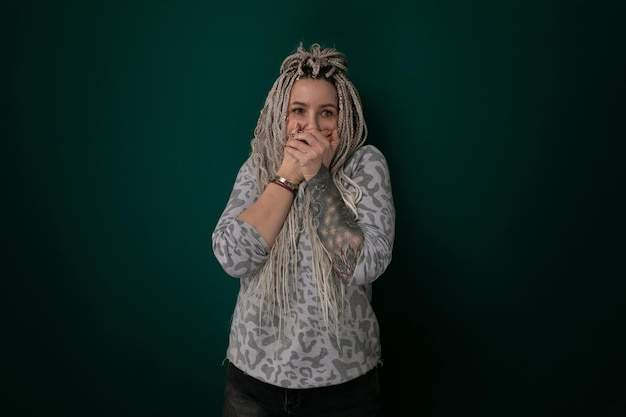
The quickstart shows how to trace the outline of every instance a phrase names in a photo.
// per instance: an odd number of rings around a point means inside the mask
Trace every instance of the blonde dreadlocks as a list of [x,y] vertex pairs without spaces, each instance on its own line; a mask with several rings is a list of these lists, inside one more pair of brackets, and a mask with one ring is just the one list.
[[[308,51],[300,44],[295,53],[285,58],[280,68],[280,74],[274,83],[261,110],[251,143],[251,157],[260,193],[266,186],[268,177],[276,173],[282,163],[286,133],[286,117],[291,90],[295,82],[302,78],[326,79],[335,85],[338,96],[338,134],[341,139],[329,168],[333,181],[341,194],[343,201],[356,218],[356,205],[361,197],[361,189],[343,171],[344,164],[355,151],[364,144],[367,136],[367,129],[358,92],[346,76],[348,69],[346,56],[332,48],[321,48],[319,44],[313,44]],[[281,328],[283,319],[291,310],[290,300],[297,274],[297,245],[300,221],[311,238],[314,276],[319,298],[320,309],[328,331],[338,337],[341,331],[342,312],[344,305],[345,283],[335,277],[332,271],[331,260],[318,237],[313,223],[311,193],[307,188],[302,193],[303,211],[291,210],[271,250],[269,258],[259,271],[249,289],[264,303],[260,308],[271,317],[277,317]],[[349,185],[355,191],[349,192]]]

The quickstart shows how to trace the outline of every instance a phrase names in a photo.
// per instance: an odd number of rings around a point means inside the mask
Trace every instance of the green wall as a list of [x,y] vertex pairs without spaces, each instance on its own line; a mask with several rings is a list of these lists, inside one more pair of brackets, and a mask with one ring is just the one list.
[[624,138],[623,3],[579,1],[276,2],[209,1],[39,2],[14,0],[0,5],[3,213],[2,294],[4,315],[1,369],[8,416],[218,416],[221,408],[228,328],[238,283],[224,274],[212,255],[210,236],[249,145],[256,119],[282,59],[301,41],[335,45],[349,56],[352,78],[362,95],[372,142],[388,156],[397,207],[397,238],[392,266],[375,285],[375,305],[382,325],[385,391],[391,416],[455,417],[460,416],[621,416],[626,414],[626,368],[624,324],[623,161],[615,145]]

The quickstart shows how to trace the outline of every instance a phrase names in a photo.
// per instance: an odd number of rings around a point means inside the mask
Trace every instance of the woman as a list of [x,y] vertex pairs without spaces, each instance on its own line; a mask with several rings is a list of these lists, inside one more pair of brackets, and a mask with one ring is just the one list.
[[395,212],[387,162],[382,153],[371,144],[366,144],[367,132],[359,94],[347,77],[347,60],[341,52],[315,44],[307,51],[301,45],[282,62],[279,75],[267,97],[251,141],[251,154],[240,168],[230,197],[212,235],[214,254],[227,274],[240,279],[240,288],[232,321],[227,357],[228,365],[223,416],[376,416],[382,414],[378,369],[382,359],[378,323],[371,305],[372,283],[385,271],[391,260],[395,229]]

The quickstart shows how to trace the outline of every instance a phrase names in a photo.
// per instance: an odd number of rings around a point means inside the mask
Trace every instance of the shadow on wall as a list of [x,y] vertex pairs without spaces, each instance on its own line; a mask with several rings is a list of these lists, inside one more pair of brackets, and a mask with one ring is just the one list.
[[[436,381],[441,365],[441,358],[423,316],[428,308],[424,299],[426,293],[420,283],[424,281],[417,275],[423,274],[423,260],[416,248],[419,243],[417,232],[411,228],[410,198],[405,194],[410,190],[404,182],[411,182],[401,175],[396,175],[402,168],[394,165],[389,155],[391,148],[399,144],[387,139],[386,123],[377,119],[375,112],[367,115],[369,135],[368,142],[379,148],[387,156],[392,182],[396,212],[396,234],[392,261],[387,270],[374,284],[373,303],[380,324],[383,362],[381,373],[382,390],[385,404],[386,414],[395,416],[434,415],[437,392]],[[437,273],[431,269],[428,274]],[[432,317],[432,311],[428,313]]]
[[418,309],[414,308],[419,301],[405,296],[407,288],[403,281],[414,279],[410,273],[402,273],[402,271],[411,271],[410,266],[397,259],[395,265],[389,269],[374,286],[374,307],[380,322],[383,358],[384,364],[381,371],[382,392],[387,415],[398,416],[421,415],[434,415],[436,391],[435,379],[442,360],[433,345],[429,332],[417,316]]
[[383,151],[389,161],[396,212],[396,231],[392,263],[387,270],[374,284],[373,303],[380,324],[383,361],[381,376],[386,413],[395,417],[432,416],[438,415],[455,407],[448,404],[456,404],[462,410],[480,411],[483,407],[482,398],[477,394],[485,383],[480,364],[480,352],[468,328],[448,308],[448,301],[437,300],[437,296],[445,296],[428,285],[445,282],[447,273],[430,255],[435,251],[453,264],[462,263],[450,251],[421,231],[414,219],[417,215],[411,167],[398,166],[398,160],[393,158],[391,148],[400,145],[389,138],[385,128],[386,122],[379,121],[374,114],[368,117],[369,142]]
[[400,417],[447,415],[446,412],[463,412],[463,410],[480,413],[485,404],[481,394],[486,389],[485,372],[482,366],[484,361],[475,336],[468,327],[461,322],[462,318],[455,315],[439,303],[427,287],[427,282],[440,282],[445,279],[444,272],[438,271],[437,265],[417,253],[419,248],[407,238],[415,235],[411,229],[402,227],[396,241],[395,258],[387,271],[374,285],[373,305],[380,323],[383,360],[382,374],[382,387],[387,414]]

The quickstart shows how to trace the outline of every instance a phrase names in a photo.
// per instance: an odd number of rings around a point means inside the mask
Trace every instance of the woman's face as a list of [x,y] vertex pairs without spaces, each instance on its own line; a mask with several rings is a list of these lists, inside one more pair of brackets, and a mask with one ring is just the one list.
[[326,136],[330,136],[333,130],[337,129],[338,119],[338,98],[336,90],[333,84],[329,81],[317,79],[304,78],[295,82],[292,88],[288,109],[287,125],[286,134],[292,133],[298,130],[307,130],[316,129]]

